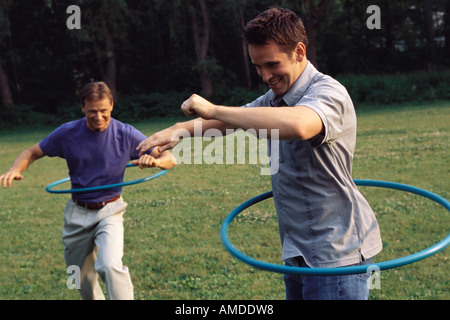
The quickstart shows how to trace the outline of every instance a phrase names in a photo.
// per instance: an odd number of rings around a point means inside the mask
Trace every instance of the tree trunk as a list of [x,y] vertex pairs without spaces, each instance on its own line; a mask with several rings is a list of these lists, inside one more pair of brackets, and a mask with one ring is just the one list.
[[116,55],[114,37],[108,22],[109,18],[114,21],[114,19],[107,10],[107,1],[103,0],[100,4],[98,17],[100,25],[99,28],[100,36],[98,37],[91,35],[94,40],[94,46],[101,75],[102,80],[106,83],[112,92],[114,101],[117,102],[116,74],[117,72],[116,59]]
[[313,0],[308,0],[306,6],[307,7],[305,15],[304,23],[308,39],[307,57],[310,62],[317,67],[317,60],[316,43],[318,28],[321,19],[326,10],[330,0],[321,0],[317,6],[314,7]]
[[445,7],[444,26],[445,45],[444,48],[444,57],[450,58],[450,1],[447,1],[446,8]]
[[428,68],[433,70],[436,66],[436,48],[434,28],[433,24],[432,9],[432,5],[430,0],[423,0],[423,7],[425,26],[425,33],[427,41],[428,53]]
[[2,64],[1,57],[0,60],[0,91],[1,99],[2,103],[6,109],[10,110],[12,108],[13,102],[11,91],[9,85],[8,77],[7,76],[3,69]]
[[213,87],[211,79],[208,71],[204,64],[207,58],[208,49],[209,45],[210,33],[210,19],[208,9],[205,0],[196,0],[200,6],[202,17],[202,35],[200,32],[198,24],[195,10],[193,10],[191,14],[192,18],[192,24],[194,44],[196,54],[197,62],[197,66],[199,70],[200,77],[203,93],[206,99],[212,97],[213,93]]
[[240,7],[239,10],[239,18],[240,20],[238,26],[239,24],[239,34],[241,39],[242,47],[242,55],[244,67],[244,71],[246,84],[247,89],[251,90],[252,86],[251,75],[249,61],[248,47],[246,42],[245,39],[243,29],[244,31],[245,24],[242,7]]
[[105,66],[106,64],[105,70],[103,76],[105,82],[109,87],[113,93],[114,101],[117,102],[116,78],[116,58],[114,40],[112,34],[106,23],[105,34],[105,45],[106,61]]
[[386,40],[386,48],[391,49],[393,49],[394,45],[394,26],[393,13],[392,2],[388,1],[386,5],[383,13],[383,17],[385,17],[385,28],[384,33]]

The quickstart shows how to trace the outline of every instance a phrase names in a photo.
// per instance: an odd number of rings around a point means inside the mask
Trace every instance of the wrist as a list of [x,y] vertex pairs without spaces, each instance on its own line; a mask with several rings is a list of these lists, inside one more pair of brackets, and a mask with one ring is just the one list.
[[190,132],[190,127],[189,122],[178,122],[176,123],[170,127],[170,129],[172,133],[176,132],[180,130],[189,130]]
[[212,109],[211,115],[211,119],[213,119],[223,121],[224,114],[226,111],[227,107],[219,105],[214,105],[214,107]]

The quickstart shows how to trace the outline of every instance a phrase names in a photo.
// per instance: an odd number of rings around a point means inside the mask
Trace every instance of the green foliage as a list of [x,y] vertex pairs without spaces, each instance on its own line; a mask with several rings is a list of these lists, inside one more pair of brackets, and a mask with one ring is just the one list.
[[[443,71],[439,72],[419,72],[407,74],[385,75],[344,75],[336,78],[348,89],[357,110],[362,109],[369,105],[389,105],[393,108],[399,107],[394,104],[427,101],[433,101],[445,99],[450,99],[450,71]],[[113,111],[113,116],[122,121],[129,122],[136,122],[157,117],[164,118],[184,116],[180,109],[181,103],[189,97],[191,93],[185,90],[180,92],[174,91],[164,93],[159,92],[128,94],[120,95]],[[46,125],[58,125],[64,122],[77,119],[83,116],[78,103],[60,106],[56,113],[50,114],[37,110],[36,106],[24,105],[15,105],[12,110],[0,109],[0,131],[20,127]],[[267,87],[262,83],[258,89],[252,90],[242,87],[228,87],[224,83],[212,99],[214,103],[233,106],[239,106],[252,101],[267,91]]]
[[385,75],[350,75],[337,77],[338,79],[347,89],[355,104],[363,103],[370,104],[382,104],[387,105],[391,104],[409,102],[430,101],[450,98],[450,71],[434,72],[419,72],[407,74]]
[[250,90],[246,88],[242,87],[235,87],[228,90],[225,88],[220,92],[215,94],[215,100],[217,104],[232,106],[241,106],[254,100],[260,96],[267,92],[268,88],[263,84],[258,90]]
[[144,119],[148,119],[156,117],[167,117],[182,116],[183,114],[180,109],[182,102],[188,98],[186,93],[169,92],[164,94],[162,93],[154,92],[154,93],[130,95],[121,96],[113,111],[113,115],[122,121],[141,121]]
[[0,125],[2,128],[2,130],[9,130],[13,128],[26,127],[35,127],[41,125],[46,125],[54,121],[54,117],[50,117],[43,113],[35,111],[35,107],[30,105],[14,105],[14,108],[10,109],[0,109]]
[[[35,111],[45,113],[51,118],[57,113],[63,113],[67,105],[77,105],[77,90],[87,82],[94,80],[105,80],[107,55],[105,34],[109,29],[114,44],[115,72],[118,97],[138,94],[180,92],[200,93],[201,87],[192,36],[191,13],[195,2],[176,0],[124,0],[104,1],[82,0],[74,2],[81,9],[81,30],[68,30],[66,26],[68,2],[55,0],[25,1],[3,0],[0,10],[0,60],[8,79],[14,102],[18,105],[32,105]],[[419,1],[403,2],[346,0],[342,1],[331,1],[318,26],[317,49],[317,66],[319,70],[331,75],[362,74],[388,74],[416,72],[427,68],[428,58],[422,6]],[[206,0],[211,22],[211,37],[205,66],[210,74],[218,101],[237,101],[229,91],[236,87],[246,87],[240,31],[242,27],[240,12],[245,23],[270,6],[275,5],[273,0],[230,0],[224,1]],[[436,15],[435,31],[436,39],[444,39],[449,26],[445,1],[434,1],[432,10]],[[380,5],[382,15],[382,30],[368,30],[365,24],[368,17],[366,10],[370,4]],[[300,1],[284,0],[277,4],[294,10],[304,21],[308,14],[309,6]],[[445,47],[440,40],[437,50],[437,67],[450,67],[448,40]],[[387,99],[381,90],[364,94],[371,100],[385,103]],[[433,92],[428,88],[428,96],[442,97],[445,84]],[[253,90],[259,87],[260,80],[255,71],[251,70]],[[400,97],[393,102],[403,101]],[[358,96],[363,94],[356,90]]]

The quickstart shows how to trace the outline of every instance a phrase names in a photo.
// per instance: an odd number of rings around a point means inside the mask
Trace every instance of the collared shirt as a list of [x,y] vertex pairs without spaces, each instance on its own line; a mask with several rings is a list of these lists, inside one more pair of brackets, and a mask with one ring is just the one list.
[[356,140],[356,116],[353,104],[347,91],[341,84],[332,78],[317,71],[309,61],[306,67],[298,79],[284,96],[278,97],[270,90],[265,95],[242,107],[273,106],[306,106],[315,111],[320,117],[325,128],[324,134],[305,141],[299,140],[279,140],[279,170],[271,176],[273,195],[278,218],[283,260],[301,255],[310,267],[337,267],[353,264],[372,257],[381,250],[382,244],[378,224],[370,205],[358,190],[352,179],[352,163]]

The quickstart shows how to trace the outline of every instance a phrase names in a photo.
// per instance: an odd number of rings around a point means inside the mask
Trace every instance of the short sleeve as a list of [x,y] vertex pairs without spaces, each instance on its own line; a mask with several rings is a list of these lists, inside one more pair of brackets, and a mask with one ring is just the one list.
[[[133,159],[138,159],[139,157],[139,151],[137,150],[136,149],[140,142],[141,142],[147,138],[142,132],[130,125],[127,125],[128,129],[130,133],[130,158]],[[153,151],[153,148],[152,147],[151,149],[144,153],[149,154]]]
[[[298,101],[297,105],[305,106],[311,108],[320,116],[325,128],[325,134],[322,140],[319,144],[327,142],[336,139],[341,134],[344,129],[344,118],[345,106],[348,102],[349,97],[345,89],[340,88],[340,84],[336,82],[337,83],[317,83]],[[321,87],[319,91],[317,87]]]
[[65,130],[65,126],[63,125],[56,129],[45,138],[39,142],[39,145],[44,154],[50,157],[63,157],[62,139],[63,133]]

